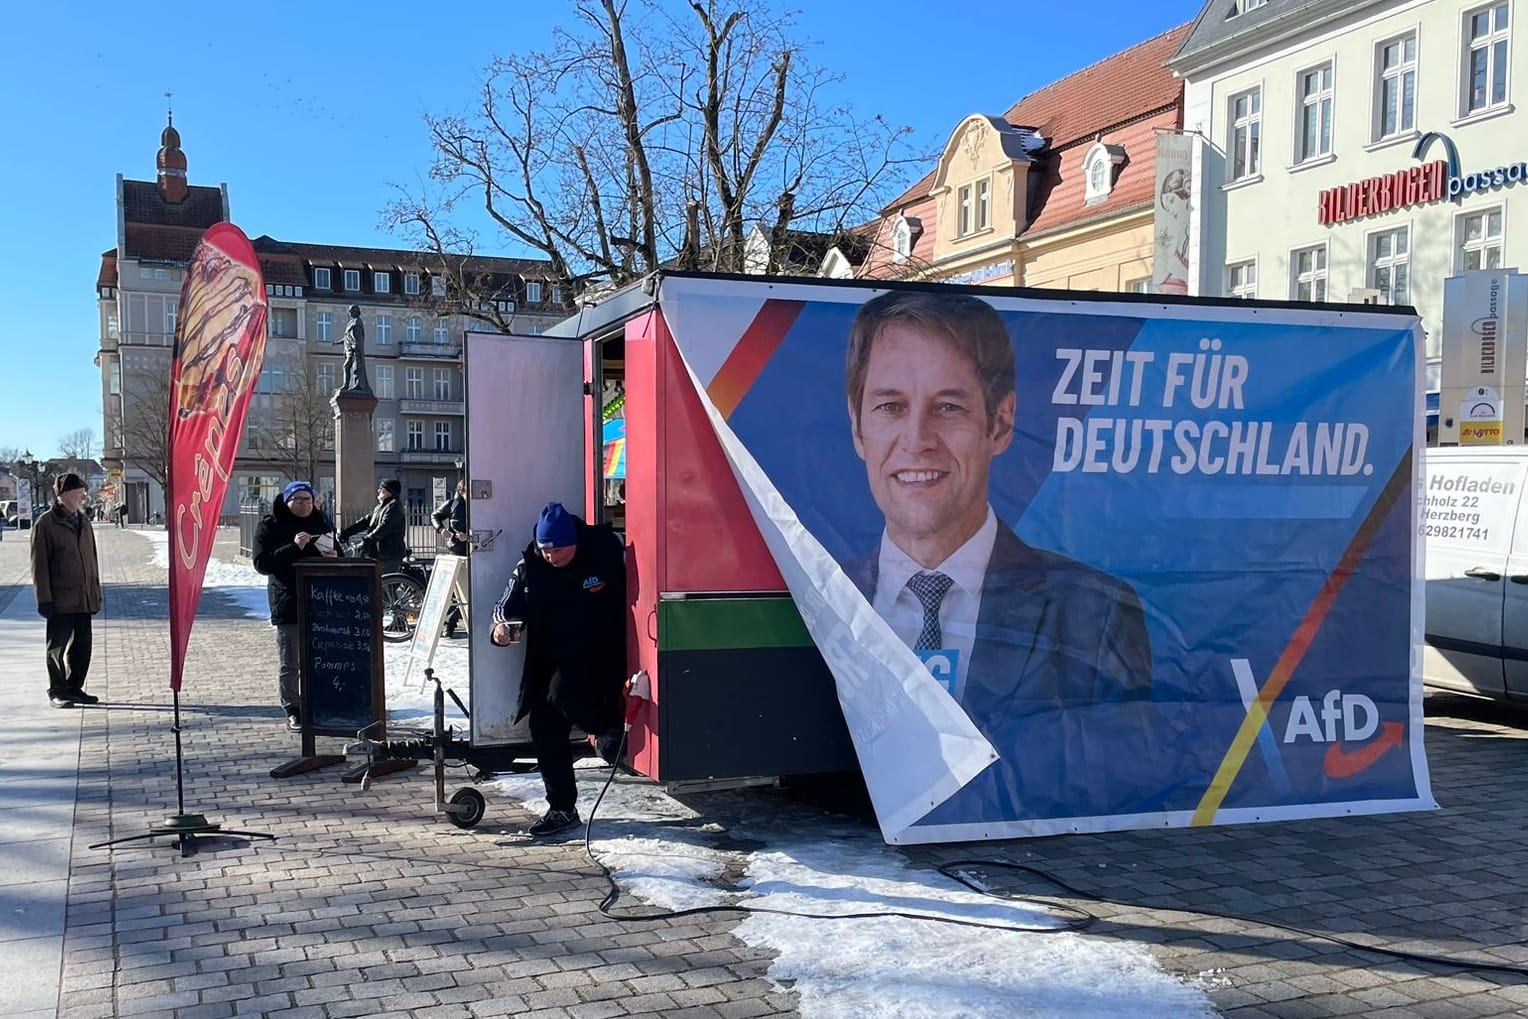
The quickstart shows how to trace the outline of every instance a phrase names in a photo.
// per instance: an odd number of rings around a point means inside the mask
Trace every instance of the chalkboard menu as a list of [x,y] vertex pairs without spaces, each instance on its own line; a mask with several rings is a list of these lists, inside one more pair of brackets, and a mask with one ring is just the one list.
[[[379,568],[375,562],[354,560],[309,560],[296,565],[301,681],[301,717],[305,734],[355,736],[359,731],[385,719],[384,666],[382,653]],[[384,726],[378,725],[367,732],[370,738],[382,738]]]

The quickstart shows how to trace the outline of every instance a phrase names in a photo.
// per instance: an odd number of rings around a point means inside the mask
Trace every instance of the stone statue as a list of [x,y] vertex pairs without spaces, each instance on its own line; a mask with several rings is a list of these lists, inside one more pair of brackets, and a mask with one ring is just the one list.
[[340,391],[371,393],[365,370],[364,351],[364,329],[360,316],[360,308],[356,305],[351,305],[349,309],[350,318],[343,337],[345,355],[344,366],[344,378]]

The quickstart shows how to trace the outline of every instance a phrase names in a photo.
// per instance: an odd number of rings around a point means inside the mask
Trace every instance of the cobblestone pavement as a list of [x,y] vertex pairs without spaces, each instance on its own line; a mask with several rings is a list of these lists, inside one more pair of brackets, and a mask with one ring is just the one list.
[[[770,957],[735,940],[727,917],[629,925],[603,919],[595,909],[604,887],[577,844],[503,848],[488,828],[459,832],[434,815],[427,771],[381,779],[364,794],[329,769],[278,782],[266,772],[297,749],[274,707],[274,643],[270,629],[211,592],[205,597],[190,647],[184,704],[187,807],[231,828],[276,832],[274,844],[210,839],[188,860],[163,843],[105,853],[88,844],[138,832],[175,809],[174,752],[167,706],[167,594],[142,537],[99,529],[107,596],[90,688],[111,706],[85,711],[58,1015],[216,1017],[247,1014],[324,1019],[346,1016],[470,1017],[751,1016],[793,1014],[794,996],[764,979]],[[1084,836],[908,850],[918,864],[982,855],[1035,865],[1110,902],[1082,904],[1102,918],[1093,934],[1151,945],[1165,968],[1205,982],[1217,1007],[1234,1018],[1350,1015],[1436,1018],[1528,1015],[1528,978],[1392,960],[1260,925],[1263,920],[1392,948],[1528,966],[1528,852],[1522,791],[1528,771],[1528,716],[1465,699],[1429,696],[1429,754],[1440,811],[1425,814]],[[808,809],[762,789],[687,799],[722,824],[746,812]],[[13,532],[0,545],[0,605],[14,595],[26,548]]]

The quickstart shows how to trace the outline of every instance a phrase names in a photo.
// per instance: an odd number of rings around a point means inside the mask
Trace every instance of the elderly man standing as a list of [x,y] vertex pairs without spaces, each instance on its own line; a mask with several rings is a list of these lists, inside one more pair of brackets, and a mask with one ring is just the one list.
[[101,609],[102,597],[96,548],[92,528],[81,509],[88,498],[88,486],[76,473],[64,473],[54,480],[56,499],[52,507],[36,519],[31,530],[32,575],[39,614],[46,620],[46,639],[50,702],[57,709],[99,703],[99,698],[83,690],[92,657],[92,616]]

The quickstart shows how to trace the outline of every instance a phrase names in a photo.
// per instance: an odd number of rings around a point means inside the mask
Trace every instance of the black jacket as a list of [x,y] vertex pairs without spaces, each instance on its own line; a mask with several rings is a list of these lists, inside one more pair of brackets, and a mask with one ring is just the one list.
[[367,555],[384,562],[403,560],[409,553],[405,538],[406,525],[404,508],[396,498],[390,497],[377,505],[367,520],[358,521],[343,530],[340,535],[341,541],[363,531],[362,538]]
[[607,525],[588,525],[575,516],[578,550],[569,565],[560,569],[550,566],[533,543],[526,548],[493,615],[493,623],[516,619],[524,621],[525,660],[515,721],[520,721],[539,700],[548,699],[585,733],[600,735],[621,723],[623,708],[622,693],[627,663],[627,619],[625,549],[621,541]]
[[454,533],[467,533],[467,517],[466,500],[459,496],[454,496],[439,507],[432,516],[437,529],[448,528],[450,533],[446,539],[450,552],[457,555],[466,555],[468,550],[467,543],[453,538]]
[[297,623],[295,565],[300,559],[321,557],[316,544],[310,543],[304,548],[298,548],[293,539],[301,531],[316,536],[333,532],[333,526],[325,514],[317,508],[306,518],[298,518],[289,510],[282,496],[276,496],[271,513],[263,518],[256,532],[253,548],[253,565],[258,572],[269,577],[267,582],[271,623],[276,624]]

